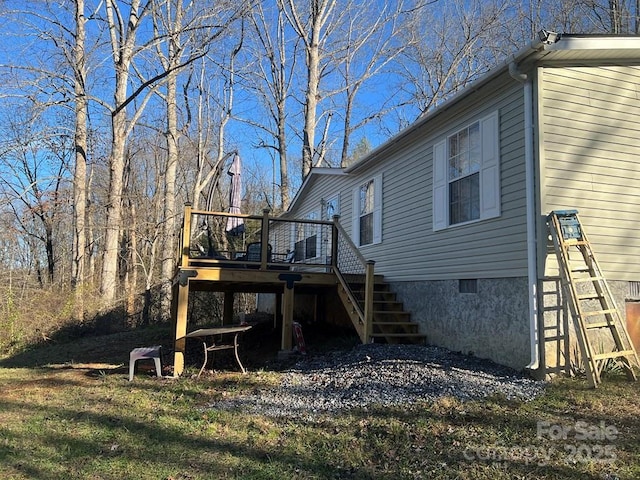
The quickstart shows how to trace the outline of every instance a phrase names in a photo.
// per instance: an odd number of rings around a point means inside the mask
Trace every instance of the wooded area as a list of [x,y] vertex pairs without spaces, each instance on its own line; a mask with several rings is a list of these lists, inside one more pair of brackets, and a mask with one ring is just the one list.
[[294,193],[313,166],[346,166],[535,39],[540,29],[571,33],[638,33],[640,0],[376,0],[6,0],[0,3],[2,42],[0,49],[0,268],[5,280],[0,285],[0,348],[10,351],[32,341],[46,339],[60,327],[78,325],[113,312],[127,324],[167,321],[170,313],[171,287],[183,203],[189,200],[195,208],[225,211],[230,207],[227,169],[236,153],[245,159],[242,213],[259,214],[265,206],[276,213],[287,209]]

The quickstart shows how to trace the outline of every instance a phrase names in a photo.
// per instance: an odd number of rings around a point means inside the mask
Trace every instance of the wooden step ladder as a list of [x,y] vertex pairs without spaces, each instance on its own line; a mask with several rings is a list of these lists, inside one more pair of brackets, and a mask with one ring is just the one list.
[[579,346],[584,363],[589,385],[594,388],[600,383],[602,370],[608,361],[612,360],[620,364],[630,380],[637,380],[633,367],[640,367],[638,357],[605,278],[598,264],[579,219],[577,210],[557,210],[550,213],[547,218],[547,222],[553,242],[559,266],[562,286],[575,327]]

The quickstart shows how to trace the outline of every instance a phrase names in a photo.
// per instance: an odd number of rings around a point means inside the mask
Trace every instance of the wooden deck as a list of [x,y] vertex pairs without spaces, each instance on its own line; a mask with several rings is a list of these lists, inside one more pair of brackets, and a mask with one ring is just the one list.
[[[266,209],[261,216],[235,215],[219,212],[197,211],[186,205],[180,249],[180,260],[174,280],[175,349],[174,375],[180,375],[184,368],[184,355],[188,330],[188,305],[189,293],[199,291],[224,292],[224,299],[222,325],[230,325],[233,320],[234,295],[238,293],[275,293],[282,318],[282,350],[291,350],[293,339],[292,332],[294,299],[294,292],[305,293],[320,293],[337,287],[339,280],[335,273],[337,262],[337,230],[334,221],[302,220],[284,220],[270,216]],[[232,218],[235,232],[226,229]]]
[[[282,320],[281,350],[288,351],[292,350],[293,337],[294,293],[319,295],[335,294],[340,300],[329,308],[343,308],[363,342],[370,342],[379,339],[393,343],[425,339],[417,331],[417,325],[407,321],[408,313],[402,311],[401,304],[378,287],[384,280],[374,275],[374,262],[365,260],[339,224],[337,217],[331,221],[270,217],[267,209],[262,216],[229,214],[220,212],[197,211],[186,205],[180,248],[180,261],[176,271],[173,290],[175,338],[174,376],[180,375],[184,368],[184,358],[188,328],[188,302],[190,291],[224,292],[222,325],[232,325],[233,319],[234,295],[238,293],[275,293],[278,315]],[[229,219],[234,219],[234,232],[228,232]],[[237,229],[239,223],[242,227],[240,235]]]

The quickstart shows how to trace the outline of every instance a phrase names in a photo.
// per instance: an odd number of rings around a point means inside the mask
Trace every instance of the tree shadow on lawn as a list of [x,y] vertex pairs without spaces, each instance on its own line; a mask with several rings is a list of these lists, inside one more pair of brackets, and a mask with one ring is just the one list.
[[[288,419],[270,422],[280,431],[280,439],[264,442],[260,416],[193,408],[187,419],[192,428],[171,420],[162,426],[160,418],[149,417],[149,411],[137,411],[126,398],[119,408],[122,414],[115,415],[59,406],[55,407],[34,405],[25,400],[3,402],[2,411],[20,411],[25,417],[44,418],[38,445],[21,451],[12,445],[32,444],[33,438],[19,438],[16,434],[4,435],[6,441],[0,444],[0,463],[33,478],[54,478],[58,475],[76,479],[103,468],[123,469],[139,478],[280,478],[357,479],[453,478],[515,478],[602,479],[604,467],[592,469],[584,464],[572,465],[563,461],[561,444],[558,457],[551,462],[542,454],[549,444],[536,444],[536,418],[524,412],[514,416],[514,401],[493,399],[491,409],[469,411],[462,402],[411,410],[395,409],[377,409],[345,415],[325,416],[323,420],[310,423]],[[329,459],[323,456],[342,433],[344,422],[360,426],[360,431],[353,431],[353,441],[366,445],[365,458],[350,458],[348,451],[336,449],[337,454]],[[397,453],[406,464],[392,464],[395,453],[388,450],[395,445],[399,448],[416,449],[416,453]],[[55,445],[64,462],[54,465],[49,457],[51,445]],[[49,418],[74,426],[74,431],[55,429]],[[247,435],[226,439],[224,433],[235,429],[249,430]],[[95,434],[89,439],[77,438],[76,430],[94,430]],[[531,458],[522,451],[532,445],[540,447]],[[321,430],[325,433],[305,438],[305,429]],[[183,395],[199,395],[201,391],[180,388]],[[156,389],[150,382],[142,382],[135,388]],[[421,470],[425,477],[402,473]],[[257,426],[253,436],[249,427],[255,420]],[[116,390],[112,401],[119,402]],[[502,432],[516,432],[502,437]]]
[[[137,478],[281,478],[274,472],[296,474],[287,478],[372,478],[365,472],[352,472],[349,477],[339,477],[325,472],[332,470],[331,460],[314,455],[313,448],[304,453],[292,448],[287,452],[275,445],[265,446],[251,438],[245,443],[210,437],[204,421],[201,431],[186,432],[178,426],[160,425],[156,422],[135,420],[136,411],[117,416],[84,411],[80,413],[71,407],[46,407],[29,405],[24,402],[4,403],[3,408],[22,411],[25,416],[74,420],[74,430],[90,427],[96,429],[96,435],[90,439],[78,439],[74,432],[43,428],[37,446],[24,451],[17,450],[11,445],[32,444],[33,438],[19,439],[15,434],[8,436],[4,446],[0,443],[0,463],[31,478],[55,478],[59,474],[71,478],[83,478],[83,473],[96,473],[102,468],[108,468],[110,458],[117,457],[113,469],[124,468],[128,474],[145,475]],[[54,444],[57,452],[63,452],[64,464],[51,462],[49,448]],[[202,415],[194,411],[195,422],[201,422]],[[392,476],[376,478],[398,478]],[[265,477],[270,470],[273,474]]]
[[[31,368],[47,366],[73,368],[86,368],[93,375],[128,375],[129,355],[134,348],[156,345],[162,345],[163,375],[171,375],[174,356],[173,333],[171,324],[157,324],[132,330],[106,334],[98,334],[96,329],[90,326],[85,330],[79,330],[74,333],[62,332],[47,342],[30,346],[0,361],[0,367],[11,368]],[[286,360],[278,359],[282,331],[269,320],[255,323],[250,331],[243,334],[240,340],[239,355],[245,367],[250,370],[281,370],[288,367],[299,358],[295,355]],[[331,348],[350,346],[358,339],[354,333],[319,324],[305,327],[309,355]],[[232,351],[222,351],[210,356],[207,368],[234,372],[239,370]],[[201,367],[203,359],[202,343],[195,339],[188,339],[186,344],[185,359],[186,366],[197,370]],[[136,361],[136,374],[154,375],[156,370],[152,361]]]

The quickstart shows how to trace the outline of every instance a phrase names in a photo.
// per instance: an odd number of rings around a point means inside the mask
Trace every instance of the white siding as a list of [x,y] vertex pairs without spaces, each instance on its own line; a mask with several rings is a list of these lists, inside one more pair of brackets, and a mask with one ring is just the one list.
[[541,108],[542,150],[541,169],[543,181],[541,188],[541,206],[543,215],[554,209],[574,208],[578,210],[597,257],[610,280],[639,280],[640,273],[640,169],[640,67],[581,67],[577,68],[548,68],[541,70]]

